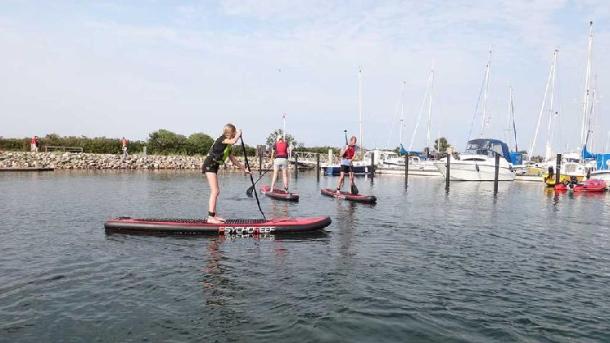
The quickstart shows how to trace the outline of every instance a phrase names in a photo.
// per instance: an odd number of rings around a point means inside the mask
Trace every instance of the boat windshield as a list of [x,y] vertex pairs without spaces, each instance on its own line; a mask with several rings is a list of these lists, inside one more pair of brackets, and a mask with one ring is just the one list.
[[506,158],[510,162],[510,158],[508,155],[508,148],[505,143],[499,140],[493,139],[476,139],[468,142],[467,147],[465,152],[468,154],[474,154],[490,156],[494,156],[497,154]]

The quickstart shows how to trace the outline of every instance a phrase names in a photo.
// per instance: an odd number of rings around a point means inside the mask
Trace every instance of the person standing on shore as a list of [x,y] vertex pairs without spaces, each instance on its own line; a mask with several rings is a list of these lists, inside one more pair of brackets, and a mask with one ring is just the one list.
[[128,148],[128,140],[124,137],[123,136],[121,141],[122,145],[122,151],[123,153],[122,158],[125,159],[127,158],[128,154],[127,152]]
[[356,152],[356,145],[357,139],[354,135],[350,139],[348,144],[342,149],[340,153],[341,157],[340,170],[340,175],[336,190],[337,194],[340,194],[341,188],[343,187],[345,174],[347,173],[349,175],[350,185],[352,189],[352,193],[354,193],[354,175],[353,171],[352,162]]
[[31,152],[38,152],[39,140],[38,135],[37,137],[36,135],[32,137],[31,142]]
[[282,175],[284,190],[288,193],[288,177],[287,173],[288,165],[288,144],[284,140],[283,136],[279,135],[272,149],[272,153],[271,157],[273,160],[273,173],[270,190],[273,192],[279,168],[283,169],[282,170]]
[[231,154],[232,147],[238,140],[241,136],[241,130],[237,130],[235,126],[229,123],[224,126],[222,135],[215,140],[208,153],[202,166],[202,171],[206,176],[210,188],[210,192],[207,222],[216,224],[222,223],[226,220],[216,215],[216,206],[218,197],[220,193],[217,173],[220,165],[224,164],[228,157],[233,164],[247,173],[250,172]]

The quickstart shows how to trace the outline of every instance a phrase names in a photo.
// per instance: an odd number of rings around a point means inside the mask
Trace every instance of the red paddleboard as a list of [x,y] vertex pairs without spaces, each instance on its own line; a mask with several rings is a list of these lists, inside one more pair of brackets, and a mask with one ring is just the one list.
[[326,216],[321,217],[299,218],[291,218],[287,217],[268,219],[228,219],[223,223],[209,223],[204,219],[177,219],[155,218],[142,218],[120,217],[107,221],[104,226],[107,233],[152,234],[186,235],[225,234],[275,234],[308,232],[320,230],[330,225],[331,221],[330,217]]
[[606,182],[602,180],[586,180],[581,183],[575,184],[559,184],[554,186],[555,191],[564,191],[585,192],[603,192],[606,190],[607,186]]
[[266,185],[265,185],[261,187],[261,192],[267,196],[274,199],[278,200],[289,201],[298,202],[299,200],[299,195],[295,193],[286,192],[286,191],[278,189],[273,189],[273,191],[271,191],[270,186]]
[[376,203],[376,197],[374,196],[363,195],[359,194],[355,195],[350,193],[344,192],[340,192],[340,194],[337,194],[336,190],[327,188],[325,189],[321,189],[321,194],[326,196],[338,198],[356,202],[373,204]]

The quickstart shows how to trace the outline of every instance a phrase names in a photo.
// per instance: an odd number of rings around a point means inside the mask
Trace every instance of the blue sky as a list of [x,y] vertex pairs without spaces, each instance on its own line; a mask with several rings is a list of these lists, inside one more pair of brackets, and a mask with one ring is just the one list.
[[[607,115],[610,85],[610,67],[603,57],[610,55],[610,8],[606,1],[318,1],[146,1],[114,2],[56,1],[5,1],[0,6],[0,42],[3,52],[0,67],[0,136],[12,137],[53,132],[70,135],[146,138],[148,133],[161,127],[185,134],[201,131],[216,136],[226,122],[233,122],[244,129],[247,144],[261,143],[270,131],[281,126],[281,113],[287,113],[287,130],[308,145],[341,145],[343,129],[358,132],[357,67],[363,68],[363,105],[366,147],[395,147],[398,143],[398,111],[402,82],[406,81],[404,143],[409,143],[432,65],[435,70],[432,135],[443,134],[457,147],[463,147],[469,132],[490,45],[493,51],[488,109],[491,116],[485,135],[504,138],[505,132],[509,84],[513,86],[519,143],[524,149],[531,143],[554,48],[559,48],[557,109],[561,115],[554,145],[562,150],[573,148],[578,140],[585,71],[588,20],[594,20],[593,70],[597,78],[598,104],[594,139],[600,150],[606,145],[610,124]],[[422,148],[426,142],[423,122],[415,139],[415,148]],[[535,149],[542,153],[546,133],[541,131]]]

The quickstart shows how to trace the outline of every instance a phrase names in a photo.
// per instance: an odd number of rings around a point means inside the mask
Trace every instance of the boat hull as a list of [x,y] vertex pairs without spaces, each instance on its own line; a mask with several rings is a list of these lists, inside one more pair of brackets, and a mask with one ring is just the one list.
[[[450,165],[450,180],[455,181],[494,181],[495,177],[495,166],[484,162],[480,163],[469,162],[465,162],[458,160],[451,160]],[[510,168],[506,167],[500,166],[499,170],[498,181],[515,181],[515,173]],[[437,162],[435,165],[444,178],[446,176],[447,171],[446,162]]]

